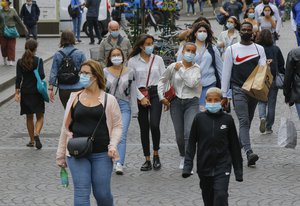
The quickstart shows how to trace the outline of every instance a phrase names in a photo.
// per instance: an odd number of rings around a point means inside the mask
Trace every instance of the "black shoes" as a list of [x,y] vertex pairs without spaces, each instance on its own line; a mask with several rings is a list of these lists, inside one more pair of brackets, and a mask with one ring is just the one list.
[[155,170],[159,170],[161,168],[161,164],[160,161],[159,156],[153,156],[153,169]]
[[252,152],[254,151],[250,150],[248,152],[247,150],[246,156],[247,154],[248,166],[249,167],[254,167],[256,164],[256,162],[259,158],[260,157],[256,154]]
[[102,39],[99,39],[97,44],[99,45],[101,43]]
[[95,43],[96,42],[92,41],[88,44],[90,45],[94,45]]
[[41,149],[42,147],[42,145],[40,141],[39,136],[35,136],[34,135],[35,145],[37,149]]
[[151,161],[146,161],[142,166],[140,170],[143,171],[148,171],[152,170],[152,168]]

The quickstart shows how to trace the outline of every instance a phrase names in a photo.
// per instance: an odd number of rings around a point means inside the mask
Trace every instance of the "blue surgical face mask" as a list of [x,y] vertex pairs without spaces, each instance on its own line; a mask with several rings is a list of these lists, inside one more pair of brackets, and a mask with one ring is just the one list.
[[117,37],[119,36],[119,31],[112,31],[111,33],[112,37],[116,38]]
[[229,30],[234,28],[234,24],[229,22],[227,22],[226,26],[228,29]]
[[92,84],[91,79],[90,81],[90,76],[85,74],[80,74],[80,80],[79,81],[82,87],[87,88]]
[[215,103],[206,103],[206,107],[205,105],[206,110],[207,110],[212,113],[216,113],[220,111],[222,109],[221,102],[217,102]]
[[248,13],[248,17],[252,19],[256,18],[255,17],[255,14],[253,13]]
[[147,55],[151,55],[153,52],[154,48],[153,44],[152,46],[146,46],[145,48],[145,52]]
[[207,37],[208,36],[206,32],[198,32],[197,35],[197,39],[200,41],[205,41]]
[[195,54],[190,52],[185,52],[183,56],[183,59],[188,62],[192,62],[194,60],[195,56]]

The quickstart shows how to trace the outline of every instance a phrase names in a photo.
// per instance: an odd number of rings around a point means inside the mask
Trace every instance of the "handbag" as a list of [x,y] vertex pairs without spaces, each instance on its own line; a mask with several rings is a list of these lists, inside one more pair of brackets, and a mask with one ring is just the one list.
[[49,103],[49,99],[47,87],[47,84],[45,80],[41,80],[38,69],[39,69],[40,58],[38,58],[38,63],[37,68],[33,71],[35,76],[37,80],[37,89],[38,91],[42,96],[44,100],[45,101]]
[[[152,67],[155,57],[155,55],[154,55],[152,60],[148,71],[148,75],[146,85],[146,87],[143,87],[139,88],[139,90],[143,95],[145,97],[148,99],[150,99],[149,90],[148,92],[148,87],[151,71]],[[141,101],[139,100],[138,99],[138,104],[142,105],[141,104]]]
[[4,37],[7,38],[18,38],[20,36],[15,26],[11,27],[8,27],[6,24],[5,16],[4,15],[4,14],[2,10],[2,15],[4,23],[3,34]]
[[297,143],[297,133],[294,122],[291,119],[291,108],[289,108],[288,117],[282,117],[278,133],[278,145],[281,147],[290,148],[294,149],[296,147]]
[[72,138],[68,141],[67,148],[69,152],[70,155],[78,159],[84,157],[85,157],[92,153],[93,147],[93,143],[95,139],[95,134],[100,124],[102,119],[105,112],[107,100],[107,93],[105,93],[105,99],[103,113],[102,113],[98,123],[97,124],[95,129],[90,137],[80,137]]
[[176,95],[174,87],[171,85],[170,86],[169,90],[164,93],[164,97],[170,102],[176,97]]
[[275,84],[278,89],[283,89],[284,87],[284,74],[277,72],[276,75],[275,80]]

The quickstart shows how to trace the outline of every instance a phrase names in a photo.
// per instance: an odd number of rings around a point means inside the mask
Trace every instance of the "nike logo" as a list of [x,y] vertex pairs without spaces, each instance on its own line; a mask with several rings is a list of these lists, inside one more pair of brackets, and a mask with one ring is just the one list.
[[227,128],[227,125],[221,125],[220,129],[222,130]]
[[237,54],[236,58],[236,62],[242,62],[249,58],[254,56],[258,54],[251,54],[253,55],[248,55],[244,57],[239,57]]

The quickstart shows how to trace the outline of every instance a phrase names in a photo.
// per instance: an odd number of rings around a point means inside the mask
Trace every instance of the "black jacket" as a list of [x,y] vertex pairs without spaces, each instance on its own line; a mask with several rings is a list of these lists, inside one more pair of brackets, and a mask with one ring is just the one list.
[[227,172],[231,172],[231,168],[233,164],[236,180],[243,181],[243,168],[241,150],[233,118],[231,116],[221,111],[215,114],[207,112],[198,113],[195,117],[192,126],[190,133],[188,148],[186,152],[183,174],[190,174],[193,167],[193,161],[197,145],[197,173],[202,176],[213,176]]
[[268,59],[272,59],[272,62],[270,66],[271,70],[271,72],[274,78],[275,78],[276,74],[277,71],[282,74],[285,74],[285,70],[284,65],[285,64],[283,56],[281,51],[279,47],[275,45],[270,46],[266,46],[262,45],[264,48],[267,60]]
[[300,48],[296,48],[296,49],[291,50],[288,55],[286,63],[286,68],[284,82],[284,90],[285,102],[288,103],[300,103]]
[[23,5],[21,9],[20,16],[20,17],[24,22],[25,25],[29,27],[36,25],[39,19],[40,14],[40,10],[37,4],[33,3],[31,7],[31,12],[30,14],[26,7],[26,3],[24,4]]

